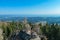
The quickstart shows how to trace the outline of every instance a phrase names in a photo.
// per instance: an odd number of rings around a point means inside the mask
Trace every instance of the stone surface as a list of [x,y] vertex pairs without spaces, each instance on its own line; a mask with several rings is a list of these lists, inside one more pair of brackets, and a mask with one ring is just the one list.
[[35,36],[35,38],[32,37],[30,40],[41,40],[41,37],[40,39],[39,35],[36,34],[38,33],[34,32],[33,31],[32,36]]

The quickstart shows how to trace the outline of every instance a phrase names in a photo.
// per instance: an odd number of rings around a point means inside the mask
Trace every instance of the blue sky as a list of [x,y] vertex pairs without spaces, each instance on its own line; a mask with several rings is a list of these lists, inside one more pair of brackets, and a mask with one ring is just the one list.
[[15,15],[28,16],[60,16],[60,0],[0,0],[0,15]]

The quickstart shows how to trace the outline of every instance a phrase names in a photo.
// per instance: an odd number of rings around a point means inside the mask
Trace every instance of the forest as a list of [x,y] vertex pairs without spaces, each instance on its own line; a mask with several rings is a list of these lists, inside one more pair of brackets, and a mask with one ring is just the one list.
[[[42,34],[46,36],[48,40],[60,40],[60,25],[56,24],[58,23],[52,24],[45,23],[47,24],[43,26],[42,26],[40,22],[39,26],[40,30],[40,34]],[[12,21],[14,22],[7,22],[7,24],[5,23],[3,23],[0,27],[3,31],[3,39],[6,40],[7,39],[12,35],[18,30],[19,31],[23,29],[24,27],[21,22],[16,22]],[[29,22],[29,24],[31,27],[32,29],[34,25],[31,25],[33,24]]]

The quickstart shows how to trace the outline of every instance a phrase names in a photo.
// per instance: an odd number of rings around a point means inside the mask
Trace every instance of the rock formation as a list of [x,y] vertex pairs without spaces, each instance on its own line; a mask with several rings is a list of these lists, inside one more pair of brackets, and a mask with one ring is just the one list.
[[31,28],[27,21],[26,17],[23,22],[24,29],[23,29],[26,33],[31,35]]

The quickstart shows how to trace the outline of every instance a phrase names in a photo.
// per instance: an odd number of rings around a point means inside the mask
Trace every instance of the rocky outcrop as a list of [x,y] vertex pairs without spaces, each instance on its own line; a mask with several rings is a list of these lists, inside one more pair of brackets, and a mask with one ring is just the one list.
[[31,28],[27,21],[27,19],[25,18],[22,24],[23,24],[24,28],[23,31],[27,32],[26,33],[31,35]]
[[37,33],[36,32],[32,32],[31,37],[31,39],[29,40],[41,40],[41,39]]
[[[43,37],[43,40],[47,40],[46,37],[42,36],[44,37],[40,36],[39,37],[40,32],[40,28],[39,24],[35,24],[33,29],[32,27],[31,29],[31,27],[28,23],[26,19],[24,19],[24,22],[23,20],[22,24],[24,28],[21,30],[19,31],[21,32],[14,32],[16,33],[12,35],[11,36],[8,40],[41,40]],[[16,34],[17,33],[17,36]]]

